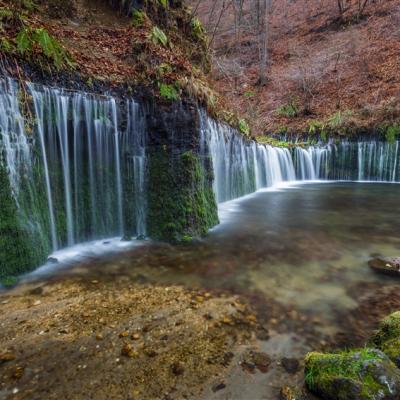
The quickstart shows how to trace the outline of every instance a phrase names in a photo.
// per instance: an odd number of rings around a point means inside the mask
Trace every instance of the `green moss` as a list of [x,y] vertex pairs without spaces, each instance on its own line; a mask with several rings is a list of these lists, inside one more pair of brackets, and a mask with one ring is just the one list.
[[365,348],[365,349],[346,351],[338,353],[325,354],[313,352],[307,355],[305,361],[305,378],[307,387],[312,391],[326,399],[345,400],[351,399],[368,400],[373,400],[379,398],[385,398],[379,394],[387,396],[392,395],[392,388],[394,381],[397,385],[397,390],[399,390],[400,380],[400,372],[395,366],[380,350]]
[[155,239],[173,241],[186,241],[190,238],[205,235],[209,229],[218,223],[217,208],[212,187],[212,170],[206,165],[202,165],[199,156],[190,151],[179,154],[175,154],[165,146],[154,149],[154,147],[149,154],[148,218],[148,226],[149,236]]
[[[6,169],[0,166],[0,271],[0,279],[10,279],[10,277],[15,276],[30,270],[44,262],[47,256],[47,249],[46,242],[42,243],[42,238],[33,223],[34,219],[31,214],[31,221],[28,220],[29,216],[25,216],[23,212],[20,211],[12,194]],[[31,195],[25,187],[27,196]],[[25,199],[21,198],[21,204]]]
[[6,288],[11,288],[17,285],[18,281],[18,278],[14,276],[6,276],[0,280],[0,285],[1,285]]
[[388,357],[400,367],[400,310],[390,315],[382,320],[380,324],[379,329],[372,337],[368,343],[378,348],[384,352]]

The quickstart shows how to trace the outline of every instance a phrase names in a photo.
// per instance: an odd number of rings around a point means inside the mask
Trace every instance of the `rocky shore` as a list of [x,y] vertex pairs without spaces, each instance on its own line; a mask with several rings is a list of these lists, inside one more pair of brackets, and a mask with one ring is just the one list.
[[[0,296],[0,399],[156,399],[179,399],[199,396],[206,389],[216,391],[224,389],[223,375],[236,355],[252,343],[253,333],[257,325],[256,318],[237,297],[225,295],[215,296],[208,292],[187,290],[177,286],[172,287],[139,285],[123,278],[109,282],[94,280],[84,282],[78,279],[68,279],[61,282],[23,285]],[[260,368],[267,367],[265,358],[260,355],[255,363]]]

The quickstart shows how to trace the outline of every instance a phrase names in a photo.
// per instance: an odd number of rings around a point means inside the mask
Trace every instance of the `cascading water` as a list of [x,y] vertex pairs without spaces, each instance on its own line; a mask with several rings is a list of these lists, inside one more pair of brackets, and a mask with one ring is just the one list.
[[[30,84],[23,97],[16,82],[9,79],[0,81],[0,179],[8,179],[7,185],[17,207],[18,229],[24,237],[33,237],[39,253],[37,260],[43,260],[43,255],[63,247],[90,240],[116,236],[146,235],[147,205],[147,156],[146,143],[147,131],[142,107],[133,100],[118,102],[112,96],[99,96]],[[212,160],[214,175],[214,192],[218,202],[224,202],[281,182],[319,179],[340,180],[400,181],[399,142],[345,142],[318,147],[288,149],[271,147],[247,140],[230,127],[216,122],[200,110],[200,151],[206,172]],[[32,116],[27,112],[30,95],[33,99]],[[26,259],[32,260],[30,251],[26,250]],[[24,104],[19,100],[25,96]]]
[[298,153],[301,151],[307,161],[303,161],[296,165],[297,177],[304,180],[303,175],[304,165],[312,165],[314,169],[314,178],[319,179],[340,180],[400,182],[399,147],[399,142],[364,141],[362,142],[345,142],[318,147],[310,147],[306,149],[296,149],[295,157],[297,161]]
[[270,146],[260,145],[253,141],[248,141],[227,125],[217,123],[201,112],[201,140],[209,149],[213,163],[214,173],[214,191],[218,202],[222,202],[236,198],[255,191],[261,188],[272,186],[283,181],[291,181],[296,179],[295,171],[290,151],[285,148],[275,148]]
[[[19,192],[21,178],[25,178],[34,187],[41,183],[45,189],[47,216],[42,224],[53,250],[94,239],[116,236],[146,235],[145,215],[145,175],[146,161],[144,135],[145,131],[138,106],[132,99],[118,107],[115,99],[109,96],[101,97],[31,84],[26,85],[33,100],[33,116],[35,134],[31,135],[27,132],[18,101],[18,86],[13,80],[3,80],[0,86],[0,106],[1,162],[6,166],[12,191],[17,203],[25,214],[29,214],[25,209],[27,201],[21,204]],[[121,128],[121,112],[127,113],[126,128]],[[40,171],[34,177],[32,165],[38,165]]]

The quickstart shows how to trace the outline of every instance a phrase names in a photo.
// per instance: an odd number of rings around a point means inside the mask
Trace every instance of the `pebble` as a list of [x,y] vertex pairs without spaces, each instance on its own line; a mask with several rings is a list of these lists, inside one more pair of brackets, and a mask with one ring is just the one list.
[[123,331],[125,332],[121,332],[119,335],[120,338],[128,337],[129,336],[129,332],[127,331]]
[[134,340],[138,340],[140,339],[140,335],[138,333],[134,333],[131,335],[131,339]]
[[299,370],[300,364],[298,360],[294,358],[282,358],[281,363],[281,364],[286,371],[291,374],[295,374]]
[[101,341],[99,340],[103,340],[103,335],[101,333],[97,333],[99,334],[96,334],[96,340]]
[[0,353],[0,363],[6,362],[13,361],[16,357],[14,353],[10,351],[6,351],[2,353]]
[[121,355],[122,355],[126,357],[132,358],[137,356],[138,355],[137,351],[135,351],[132,345],[127,343],[122,347],[121,351]]
[[219,382],[221,383],[218,383],[214,385],[213,384],[212,390],[214,393],[218,391],[222,390],[226,388],[226,384],[223,382]]

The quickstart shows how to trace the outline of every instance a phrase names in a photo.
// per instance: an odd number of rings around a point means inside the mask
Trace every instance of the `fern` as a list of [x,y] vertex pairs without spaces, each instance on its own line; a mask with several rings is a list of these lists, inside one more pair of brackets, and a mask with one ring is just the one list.
[[161,83],[159,86],[160,93],[161,97],[162,97],[168,100],[173,101],[179,100],[179,94],[175,87],[173,85],[165,84]]
[[16,38],[17,50],[23,55],[25,54],[32,55],[38,47],[46,58],[52,61],[57,68],[58,69],[66,65],[72,66],[72,62],[60,44],[50,35],[46,29],[42,28],[37,28],[33,29],[29,28],[23,28],[18,34]]
[[143,23],[145,19],[145,13],[142,11],[134,9],[132,16],[132,24],[136,27],[141,26]]
[[168,43],[168,39],[166,35],[161,29],[156,26],[155,26],[152,31],[151,36],[151,40],[152,40],[154,44],[160,44],[166,47]]

